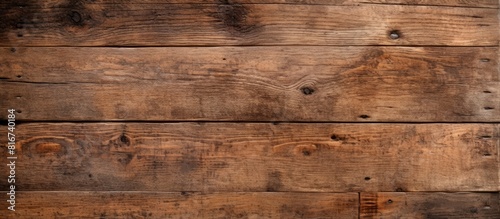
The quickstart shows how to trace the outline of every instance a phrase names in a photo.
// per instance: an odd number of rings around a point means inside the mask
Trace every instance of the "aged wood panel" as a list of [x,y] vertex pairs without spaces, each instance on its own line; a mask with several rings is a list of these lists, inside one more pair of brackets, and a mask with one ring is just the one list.
[[[28,120],[133,120],[181,121],[191,120],[262,121],[409,121],[426,122],[449,121],[476,121],[487,122],[500,121],[500,87],[498,67],[498,48],[430,47],[290,47],[142,48],[0,48],[0,86],[4,89],[0,94],[0,108],[14,108],[20,111],[17,119]],[[0,117],[5,118],[7,111],[0,111]]]
[[392,192],[388,193],[361,193],[360,199],[360,214],[361,218],[410,218],[415,219],[422,218],[492,218],[500,218],[499,201],[499,193],[404,193]]
[[62,192],[22,192],[18,193],[19,204],[15,212],[5,212],[2,218],[132,218],[265,218],[358,218],[358,193],[226,193],[204,194],[187,192],[179,193],[135,192]]
[[[256,123],[74,123],[31,123],[19,125],[17,129],[18,154],[16,184],[25,191],[55,191],[78,190],[121,191],[175,191],[234,192],[290,191],[329,192],[382,191],[497,191],[499,183],[497,153],[499,135],[498,125],[488,124],[362,124]],[[5,143],[2,143],[2,160],[7,156]],[[6,172],[0,172],[0,178],[6,178]],[[7,181],[0,181],[3,188]]]
[[280,4],[239,4],[223,1],[216,4],[179,4],[127,2],[116,4],[92,3],[88,1],[30,1],[23,3],[4,3],[0,12],[0,46],[134,46],[217,45],[441,45],[464,46],[496,46],[498,42],[498,10],[494,8],[466,8],[458,7],[363,4],[355,6]]
[[[498,1],[492,0],[417,0],[419,1],[411,0],[235,0],[157,0],[123,0],[119,1],[115,0],[111,2],[107,0],[93,0],[88,2],[80,1],[73,1],[73,4],[82,4],[83,2],[87,4],[105,4],[109,5],[132,4],[218,4],[228,2],[225,4],[291,4],[298,5],[303,4],[336,5],[342,6],[343,5],[376,4],[391,4],[414,5],[443,6],[472,7],[498,8]],[[49,8],[61,6],[61,1],[47,0],[37,0],[36,3],[27,1],[20,3],[16,0],[3,0],[0,5],[5,6],[12,5],[26,7],[42,7]]]

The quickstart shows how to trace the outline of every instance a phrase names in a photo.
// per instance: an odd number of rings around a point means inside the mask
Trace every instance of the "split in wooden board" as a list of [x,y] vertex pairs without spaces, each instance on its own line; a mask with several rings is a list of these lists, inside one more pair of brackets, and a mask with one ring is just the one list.
[[[330,124],[288,123],[277,124],[263,123],[30,123],[19,125],[16,130],[17,137],[16,185],[24,191],[65,191],[70,190],[93,191],[147,191],[256,192],[338,192],[383,191],[499,191],[498,160],[499,126],[495,124]],[[6,148],[2,147],[1,158],[8,157]],[[0,173],[0,178],[7,178],[5,171]],[[1,187],[6,187],[6,181],[0,181]]]
[[[498,1],[434,1],[418,1],[424,5],[429,4],[463,6],[467,7],[421,6],[407,5],[405,1],[385,1],[381,0],[363,1],[383,4],[350,4],[346,6],[330,5],[286,4],[243,4],[222,1],[212,4],[172,4],[159,1],[145,2],[138,0],[117,3],[82,1],[58,1],[44,0],[21,3],[10,1],[0,3],[0,46],[189,46],[200,45],[209,46],[232,45],[357,45],[478,46],[498,46]],[[282,3],[285,1],[277,0],[272,2]],[[341,4],[346,1],[333,1]],[[495,8],[478,8],[482,6]],[[397,3],[389,5],[383,3]]]
[[145,192],[74,192],[60,191],[58,192],[18,192],[19,204],[15,212],[6,212],[3,218],[44,218],[48,217],[67,218],[233,218],[359,218],[418,218],[500,218],[498,193],[361,193],[358,198],[358,193],[229,193],[217,193],[205,194],[188,192],[180,193]]
[[[0,48],[0,99],[0,109],[14,108],[20,112],[16,117],[21,120],[40,121],[75,121],[79,120],[96,121],[124,120],[157,121],[283,121],[325,122],[340,121],[382,122],[500,122],[500,76],[498,70],[498,48],[494,47],[327,47],[281,46],[277,47],[230,47],[118,48],[8,48]],[[0,117],[5,118],[7,112],[0,111]]]

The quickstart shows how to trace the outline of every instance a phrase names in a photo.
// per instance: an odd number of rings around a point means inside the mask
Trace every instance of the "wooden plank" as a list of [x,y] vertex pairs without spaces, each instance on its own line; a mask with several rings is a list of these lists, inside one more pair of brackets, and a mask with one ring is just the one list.
[[[126,4],[200,4],[218,4],[226,2],[229,4],[287,4],[300,5],[327,5],[348,6],[364,4],[390,4],[411,5],[444,6],[464,7],[487,8],[498,8],[499,3],[497,1],[487,0],[417,0],[419,1],[411,0],[236,0],[175,0],[128,0],[114,1],[110,2],[105,0],[94,0],[90,2],[84,2],[87,4],[111,4],[115,5]],[[45,8],[57,7],[61,5],[61,1],[47,0],[37,0],[37,4],[29,3],[20,3],[14,0],[3,0],[0,4],[6,6],[11,5],[27,7],[47,7]],[[81,3],[75,2],[72,4],[83,4]]]
[[[417,0],[419,1],[411,0],[139,0],[116,0],[111,2],[106,0],[93,0],[90,2],[85,2],[85,4],[106,4],[110,5],[131,4],[210,4],[218,4],[226,2],[229,4],[288,4],[297,5],[325,5],[350,6],[364,4],[385,4],[408,5],[439,6],[466,7],[483,8],[498,8],[498,1],[490,0]],[[27,7],[42,7],[49,8],[61,6],[61,1],[47,0],[36,0],[37,4],[29,3],[20,3],[15,0],[3,0],[0,5],[5,6],[11,5]],[[73,2],[73,4],[83,4],[80,2]]]
[[353,6],[282,4],[244,4],[219,2],[215,4],[192,4],[142,3],[138,0],[113,4],[65,0],[67,1],[30,1],[26,3],[8,2],[0,6],[0,46],[152,46],[235,45],[435,45],[462,46],[496,46],[498,42],[498,11],[494,8],[466,8],[458,7],[364,4]]
[[[419,1],[411,0],[353,0],[353,2],[370,4],[392,4],[415,5],[437,5],[446,6],[469,7],[479,7],[494,8],[498,8],[499,2],[495,0],[417,0]],[[318,0],[318,4],[319,2],[323,3],[321,0]],[[327,1],[329,0],[324,0]],[[332,1],[335,2],[337,1]]]
[[386,193],[384,192],[380,193],[361,193],[360,208],[360,218],[454,218],[500,218],[499,201],[499,193],[402,193],[392,192]]
[[[272,218],[358,218],[358,193],[352,193],[226,193],[204,194],[186,192],[182,193],[132,192],[20,192],[17,196],[19,202],[15,212],[3,212],[3,218],[145,218]],[[6,205],[2,201],[2,206]]]
[[[285,191],[324,192],[391,191],[497,191],[499,182],[497,159],[497,150],[499,138],[498,125],[488,124],[334,124],[284,123],[279,124],[261,123],[59,123],[30,123],[18,125],[15,131],[17,139],[16,184],[25,191],[64,191],[68,190],[133,191],[167,191],[240,192]],[[8,157],[5,140],[0,138],[2,147],[0,158]],[[5,189],[7,181],[0,181],[0,185]],[[0,178],[8,178],[2,171]]]
[[[141,48],[0,48],[0,100],[0,109],[14,108],[20,111],[17,119],[28,120],[104,120],[211,121],[215,120],[238,121],[366,121],[431,122],[446,121],[489,122],[500,121],[500,78],[498,70],[498,48],[430,47],[290,47]],[[7,112],[2,110],[0,117],[5,118]]]

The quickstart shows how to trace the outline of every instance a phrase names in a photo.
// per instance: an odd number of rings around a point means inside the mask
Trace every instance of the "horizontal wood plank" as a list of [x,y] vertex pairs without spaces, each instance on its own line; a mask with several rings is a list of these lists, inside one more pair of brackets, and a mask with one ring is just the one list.
[[[444,6],[469,7],[474,7],[479,8],[483,7],[488,8],[498,8],[498,1],[490,0],[417,0],[419,1],[411,0],[225,0],[149,0],[125,0],[117,1],[117,0],[110,2],[106,0],[93,0],[90,2],[85,2],[92,4],[142,4],[140,3],[149,4],[216,4],[220,3],[235,4],[282,4],[305,5],[313,5],[317,4],[324,5],[349,5],[372,4],[390,4],[413,5]],[[38,5],[31,3],[19,3],[19,1],[13,0],[5,0],[0,3],[0,5],[13,5],[26,7],[28,6],[33,7],[42,5],[45,7],[56,7],[61,4],[61,1],[47,0],[37,0]],[[79,4],[77,0],[75,4]]]
[[[4,91],[0,93],[0,109],[14,108],[19,111],[18,120],[85,120],[97,121],[101,120],[200,121],[224,120],[229,121],[341,121],[454,122],[489,122],[500,121],[500,78],[498,70],[498,48],[424,47],[292,47],[139,48],[0,48],[0,85]],[[0,117],[5,118],[7,111],[0,111]]]
[[[226,193],[204,194],[187,192],[181,193],[133,192],[62,192],[19,192],[17,196],[18,202],[15,212],[2,212],[2,218],[121,218],[201,218],[205,219],[212,218],[358,218],[358,193]],[[1,206],[7,205],[3,201]]]
[[[107,0],[94,0],[84,3],[89,4],[112,4],[116,5],[123,4],[219,4],[227,2],[227,4],[280,4],[303,5],[325,5],[348,6],[367,4],[381,4],[412,5],[435,6],[473,7],[474,8],[498,8],[499,2],[492,0],[417,0],[419,1],[411,0],[127,0],[113,1],[111,2]],[[63,1],[45,0],[36,0],[37,4],[15,1],[17,0],[3,0],[0,4],[6,6],[10,5],[26,7],[40,7],[51,8],[60,6]],[[82,2],[74,1],[73,4],[82,4]]]
[[[0,6],[0,46],[141,46],[246,45],[435,45],[462,46],[498,46],[498,10],[494,8],[479,8],[370,4],[363,4],[350,6],[283,4],[243,4],[221,1],[216,4],[172,4],[159,2],[123,1],[118,3],[82,1],[45,1],[30,1],[22,3],[8,1]],[[473,2],[471,1],[443,1],[446,2]]]
[[[18,125],[15,131],[17,139],[16,185],[24,191],[64,191],[68,190],[113,191],[162,191],[243,192],[285,191],[322,192],[393,191],[498,191],[499,183],[497,153],[499,140],[498,125],[488,124],[322,124],[283,123],[279,124],[261,123],[86,123],[31,123]],[[8,156],[5,139],[0,139],[2,160]],[[6,178],[7,171],[1,171],[0,178]],[[2,187],[7,187],[6,181],[0,181]],[[6,127],[1,126],[3,134]]]
[[416,219],[423,218],[455,218],[459,219],[466,218],[500,218],[499,201],[499,193],[396,193],[398,192],[382,193],[378,193],[361,193],[360,199],[360,218],[411,218]]

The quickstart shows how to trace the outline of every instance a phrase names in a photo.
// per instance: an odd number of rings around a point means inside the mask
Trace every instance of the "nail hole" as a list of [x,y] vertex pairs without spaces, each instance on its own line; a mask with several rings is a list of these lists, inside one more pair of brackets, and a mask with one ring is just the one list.
[[334,141],[340,141],[340,139],[337,135],[333,134],[335,135],[331,135],[331,139]]
[[495,108],[491,107],[488,106],[483,108],[486,110],[491,110]]
[[305,150],[301,152],[304,154],[302,155],[306,156],[310,156],[311,154],[309,151]]
[[372,179],[369,177],[365,177],[364,180],[367,181],[368,181]]
[[23,37],[23,34],[22,33],[18,33],[17,36],[18,37]]
[[488,139],[492,138],[492,136],[486,135],[480,137],[483,139]]
[[389,35],[390,38],[393,39],[399,39],[401,34],[399,30],[392,30]]
[[483,154],[483,156],[487,157],[492,156],[488,151],[487,153]]
[[387,202],[390,204],[390,203],[394,203],[393,202],[390,198]]
[[17,113],[22,113],[22,110],[16,110]]
[[364,114],[359,116],[359,117],[363,119],[367,119],[371,117],[369,116]]
[[226,60],[226,58],[224,58],[221,60]]
[[488,90],[484,90],[483,93],[492,93],[492,92]]
[[17,51],[17,49],[15,48],[11,48],[10,52],[11,51],[13,53]]
[[315,91],[314,89],[307,87],[305,87],[301,89],[302,93],[305,95],[310,95],[314,93]]
[[92,174],[88,174],[88,177],[91,178],[92,178]]
[[18,78],[22,78],[22,76],[20,75],[15,76]]
[[488,62],[491,60],[487,58],[483,58],[479,60],[482,62]]

